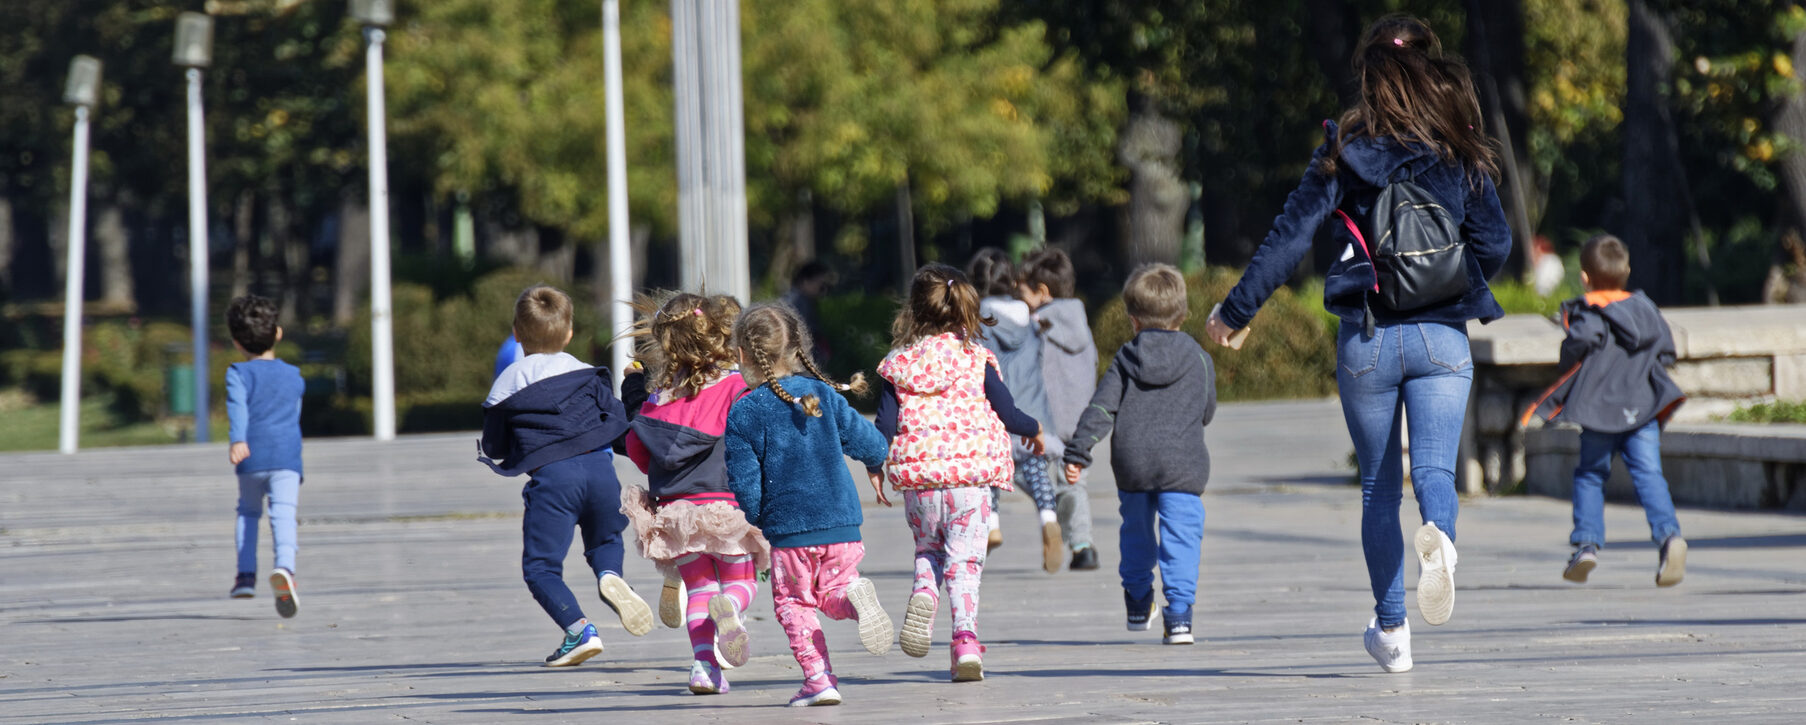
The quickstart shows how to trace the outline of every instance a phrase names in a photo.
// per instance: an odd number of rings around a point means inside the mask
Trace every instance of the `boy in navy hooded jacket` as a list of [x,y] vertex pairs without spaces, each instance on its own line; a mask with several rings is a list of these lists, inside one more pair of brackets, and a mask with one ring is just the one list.
[[499,374],[486,401],[479,459],[503,476],[530,474],[524,492],[522,572],[530,592],[565,633],[562,644],[545,660],[548,667],[574,666],[602,652],[600,639],[562,578],[562,564],[570,547],[574,527],[582,532],[585,557],[598,579],[598,591],[604,603],[618,614],[624,628],[637,637],[652,627],[651,610],[620,576],[624,552],[621,534],[628,522],[620,510],[620,487],[613,468],[611,445],[627,431],[627,421],[606,368],[590,366],[562,351],[573,337],[571,300],[562,291],[540,285],[524,291],[516,302],[513,329],[525,355]]

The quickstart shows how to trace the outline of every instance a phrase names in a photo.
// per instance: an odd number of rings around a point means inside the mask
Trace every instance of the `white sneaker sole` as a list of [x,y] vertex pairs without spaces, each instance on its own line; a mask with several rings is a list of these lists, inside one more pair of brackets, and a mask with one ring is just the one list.
[[293,579],[289,572],[279,569],[270,575],[270,582],[275,598],[275,607],[279,615],[284,618],[293,618],[298,612],[298,593]]
[[1188,633],[1180,634],[1167,635],[1163,637],[1163,644],[1168,645],[1191,645],[1195,643],[1193,634]]
[[667,580],[662,587],[658,611],[660,622],[667,628],[677,629],[685,627],[682,599],[682,583],[678,582]]
[[729,667],[742,667],[747,662],[749,651],[749,637],[741,622],[735,603],[729,596],[717,594],[709,600],[709,613],[716,626],[717,649],[721,658]]
[[982,658],[977,655],[968,655],[958,659],[954,664],[951,678],[953,682],[965,682],[982,681],[984,677]]
[[907,605],[905,617],[900,636],[900,646],[904,653],[912,657],[926,657],[932,645],[932,636],[937,604],[936,597],[925,592],[918,592],[912,595]]
[[1669,541],[1667,556],[1657,574],[1655,583],[1659,587],[1671,587],[1681,583],[1685,573],[1685,562],[1688,547],[1686,541],[1677,536]]
[[1059,572],[1065,551],[1061,529],[1057,522],[1049,521],[1042,524],[1043,554],[1043,569],[1050,574]]
[[602,653],[604,648],[600,642],[592,639],[584,643],[562,657],[545,663],[544,667],[569,667],[578,665]]
[[1425,622],[1431,625],[1442,625],[1451,618],[1454,606],[1455,593],[1452,570],[1445,558],[1445,553],[1453,553],[1453,544],[1447,542],[1446,536],[1432,524],[1424,524],[1416,533],[1414,540],[1421,571],[1417,589],[1418,608]]
[[598,580],[598,594],[617,614],[624,629],[633,636],[643,636],[652,630],[654,623],[652,613],[648,605],[631,588],[623,579],[614,575],[605,575]]
[[869,579],[859,578],[846,589],[846,597],[855,610],[860,638],[866,650],[873,655],[883,655],[889,651],[896,635],[889,615],[881,607],[875,588]]
[[810,697],[793,699],[789,703],[790,707],[829,706],[842,704],[842,698],[837,689],[830,687]]

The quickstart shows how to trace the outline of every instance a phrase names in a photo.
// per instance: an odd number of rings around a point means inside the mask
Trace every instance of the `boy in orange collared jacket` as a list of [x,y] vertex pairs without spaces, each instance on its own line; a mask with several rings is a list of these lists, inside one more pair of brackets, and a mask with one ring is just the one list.
[[1597,551],[1604,544],[1603,484],[1610,475],[1613,453],[1622,455],[1660,552],[1655,584],[1662,587],[1677,585],[1684,576],[1687,545],[1681,534],[1668,486],[1661,470],[1660,431],[1686,397],[1665,370],[1676,360],[1672,333],[1653,302],[1639,292],[1625,291],[1630,271],[1628,250],[1618,238],[1602,234],[1587,241],[1581,253],[1581,279],[1588,293],[1561,305],[1565,333],[1559,365],[1564,375],[1525,416],[1540,415],[1549,420],[1571,422],[1581,427],[1579,463],[1574,472],[1572,544],[1576,549],[1562,576],[1569,581],[1584,583],[1597,562]]

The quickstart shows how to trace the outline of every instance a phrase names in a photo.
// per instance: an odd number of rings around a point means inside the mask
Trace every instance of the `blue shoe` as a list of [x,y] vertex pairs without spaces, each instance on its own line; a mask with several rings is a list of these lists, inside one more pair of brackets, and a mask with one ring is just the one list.
[[1187,608],[1181,612],[1169,614],[1163,616],[1165,631],[1163,643],[1169,645],[1190,645],[1194,643],[1191,625],[1191,609]]
[[1125,589],[1124,594],[1124,599],[1127,612],[1127,631],[1145,631],[1149,629],[1154,600],[1154,595],[1152,591],[1143,599],[1138,599]]
[[546,658],[545,667],[564,667],[577,665],[602,652],[603,646],[593,625],[586,624],[581,633],[576,635],[567,633],[561,646],[551,655]]

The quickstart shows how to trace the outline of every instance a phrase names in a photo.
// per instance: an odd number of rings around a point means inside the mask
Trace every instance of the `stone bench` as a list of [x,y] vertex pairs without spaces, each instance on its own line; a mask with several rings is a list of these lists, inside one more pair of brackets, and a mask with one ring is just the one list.
[[[1563,333],[1557,322],[1535,315],[1511,315],[1490,325],[1470,324],[1475,375],[1463,438],[1458,484],[1465,493],[1501,492],[1525,483],[1530,490],[1566,492],[1569,481],[1544,481],[1547,476],[1570,479],[1578,434],[1555,429],[1526,434],[1520,417],[1560,375],[1556,367]],[[1675,338],[1677,361],[1671,373],[1690,399],[1676,415],[1675,424],[1702,423],[1718,418],[1741,405],[1778,399],[1806,400],[1806,304],[1663,310]],[[1755,460],[1755,450],[1727,443],[1745,431],[1763,440],[1793,436],[1806,439],[1806,433],[1787,433],[1791,426],[1726,426],[1698,433],[1700,450],[1740,451],[1744,454],[1698,456],[1698,460]],[[1780,506],[1790,500],[1772,501],[1775,491],[1727,496],[1685,493],[1676,488],[1676,498],[1696,502],[1722,499],[1727,506]],[[1800,463],[1777,452],[1770,462],[1783,468],[1763,476],[1794,476]],[[1670,426],[1678,437],[1684,429],[1690,439],[1699,428]],[[1676,476],[1669,476],[1672,486],[1694,485]],[[1780,447],[1758,449],[1786,452],[1785,444],[1760,444]],[[1569,455],[1565,473],[1557,458]],[[1747,478],[1754,469],[1742,468],[1737,475]],[[1533,466],[1529,458],[1532,450],[1539,458]],[[1665,462],[1671,457],[1664,439]]]
[[[1778,508],[1806,512],[1806,425],[1692,424],[1678,423],[1670,425],[1662,435],[1663,471],[1676,504],[1737,509]],[[1573,471],[1578,462],[1579,429],[1567,425],[1526,430],[1524,437],[1527,472],[1524,480],[1527,492],[1561,498],[1571,497]],[[1605,486],[1607,498],[1634,502],[1635,493],[1621,459],[1614,459],[1612,474]]]

